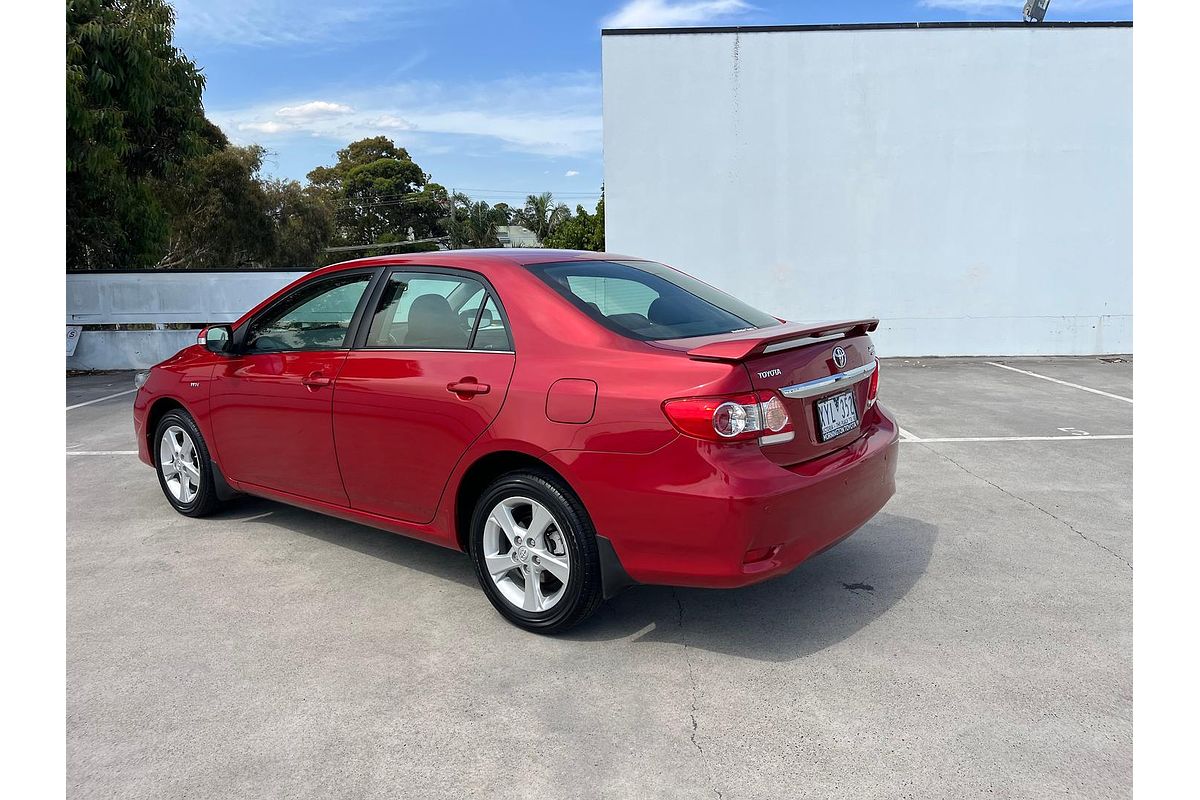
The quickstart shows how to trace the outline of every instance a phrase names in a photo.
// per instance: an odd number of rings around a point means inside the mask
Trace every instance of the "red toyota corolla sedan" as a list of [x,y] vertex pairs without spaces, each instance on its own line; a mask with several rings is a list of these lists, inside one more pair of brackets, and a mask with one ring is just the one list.
[[155,467],[167,501],[183,515],[204,516],[241,491],[467,551],[488,599],[512,623],[539,632],[561,631],[589,616],[603,599],[633,583],[736,588],[782,574],[858,529],[893,495],[899,427],[876,401],[879,371],[869,334],[878,324],[873,318],[809,326],[783,322],[674,269],[653,262],[609,254],[516,249],[427,253],[358,260],[317,270],[276,293],[231,325],[207,327],[193,345],[149,371],[135,399],[134,416],[141,460]]

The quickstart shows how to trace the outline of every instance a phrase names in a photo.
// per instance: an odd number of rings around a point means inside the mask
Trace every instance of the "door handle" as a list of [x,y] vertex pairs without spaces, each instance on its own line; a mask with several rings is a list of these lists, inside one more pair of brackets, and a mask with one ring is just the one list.
[[334,380],[330,377],[321,375],[320,372],[314,372],[301,379],[302,384],[310,389],[314,389],[331,385]]
[[478,383],[474,377],[468,377],[456,382],[447,385],[447,390],[460,396],[467,395],[480,395],[490,393],[490,385]]

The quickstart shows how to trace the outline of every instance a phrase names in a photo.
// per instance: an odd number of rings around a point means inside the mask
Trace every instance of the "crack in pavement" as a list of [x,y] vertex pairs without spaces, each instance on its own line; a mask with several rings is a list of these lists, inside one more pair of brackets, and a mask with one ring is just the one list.
[[[690,711],[689,715],[691,724],[690,739],[691,744],[699,752],[704,762],[710,785],[714,783],[709,760],[705,756],[704,750],[697,739],[698,729],[698,722],[697,715],[699,690],[693,662],[690,655],[690,646],[681,640],[685,661],[687,668],[690,687]],[[677,624],[682,632],[683,626],[683,607],[676,588],[671,588],[672,596],[675,600],[678,612]],[[722,792],[713,785],[713,790],[719,800],[723,798]]]
[[[698,722],[696,715],[697,710],[698,688],[695,676],[693,664],[689,652],[689,644],[683,643],[683,651],[687,667],[691,693],[690,717],[691,727],[690,739],[693,746],[703,755],[703,749],[697,741]],[[678,626],[682,631],[683,625],[683,607],[676,590],[672,588],[672,595],[675,600],[678,611]]]
[[940,452],[920,442],[923,447],[938,456],[948,461],[969,475],[989,485],[1008,496],[1026,504],[1065,526],[1081,538],[1110,554],[1132,569],[1132,565],[1128,559],[1105,545],[1091,538],[1067,521],[1033,502],[1010,491],[990,480],[972,471],[950,456]]

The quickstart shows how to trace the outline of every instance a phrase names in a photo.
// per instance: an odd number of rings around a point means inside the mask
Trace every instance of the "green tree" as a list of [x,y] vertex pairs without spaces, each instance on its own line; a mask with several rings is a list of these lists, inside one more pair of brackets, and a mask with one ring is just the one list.
[[539,242],[544,242],[549,235],[565,220],[570,217],[570,210],[565,204],[555,203],[552,193],[546,192],[539,195],[528,195],[524,208],[514,213],[514,221],[532,231],[537,237]]
[[454,212],[447,224],[449,245],[451,249],[494,247],[501,246],[496,232],[498,224],[503,224],[504,217],[503,212],[499,213],[485,202],[481,201],[476,202],[464,194],[457,193],[454,198]]
[[313,187],[303,187],[296,181],[264,179],[260,174],[266,150],[258,145],[243,147],[229,147],[189,161],[174,180],[162,180],[154,188],[168,216],[169,247],[157,264],[158,268],[199,268],[279,266],[308,267],[321,265],[328,260],[325,250],[333,235],[333,211],[325,193]]
[[165,0],[68,0],[66,5],[67,267],[77,269],[150,266],[159,259],[168,237],[167,216],[147,181],[168,176],[186,160],[212,148],[213,127],[206,123],[201,102],[204,80],[195,64],[173,45],[174,12]]
[[180,174],[156,184],[156,192],[169,216],[169,246],[157,265],[161,268],[205,268],[261,265],[273,257],[275,233],[269,198],[259,175],[265,151],[260,145],[228,147],[190,161]]
[[298,182],[278,179],[264,183],[267,213],[273,224],[273,248],[265,265],[275,267],[299,266],[306,267],[323,265],[329,261],[325,250],[334,234],[334,213],[324,194],[313,187],[303,187]]
[[514,224],[514,218],[516,211],[506,203],[502,202],[496,204],[492,207],[492,211],[496,218],[498,225],[509,225]]
[[602,251],[605,249],[604,225],[604,200],[603,191],[594,214],[589,214],[582,205],[578,205],[574,216],[562,221],[546,238],[542,243],[547,247],[568,249]]
[[406,151],[402,148],[397,148],[391,140],[384,136],[378,136],[356,141],[337,151],[338,162],[332,166],[318,166],[307,174],[311,185],[335,191],[340,191],[344,180],[351,169],[380,160],[410,160]]
[[411,158],[405,149],[398,147],[387,137],[379,136],[357,141],[338,151],[335,165],[317,167],[307,175],[312,186],[330,197],[335,210],[335,240],[340,244],[350,245],[376,243],[386,236],[393,240],[405,240],[409,234],[418,239],[442,234],[441,220],[445,215],[446,194],[444,188],[427,182],[429,178]]
[[606,250],[605,219],[605,203],[604,188],[602,184],[601,189],[601,195],[598,201],[593,219],[593,230],[590,249],[596,251],[602,252]]

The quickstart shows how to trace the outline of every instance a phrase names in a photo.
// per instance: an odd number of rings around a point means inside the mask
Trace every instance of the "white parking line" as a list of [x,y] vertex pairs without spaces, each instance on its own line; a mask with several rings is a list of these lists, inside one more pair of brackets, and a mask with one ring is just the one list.
[[1123,401],[1132,404],[1133,399],[1058,379],[1013,367],[995,362],[984,362],[990,365],[1047,381],[1099,395]]
[[913,434],[902,427],[898,427],[900,437],[902,441],[915,441],[919,438],[913,435]]
[[949,437],[900,439],[904,441],[918,443],[948,443],[971,442],[1011,442],[1089,440],[1133,440],[1133,434],[1103,435],[1092,435],[1039,436],[1003,436],[981,437]]
[[134,388],[103,397],[72,405],[66,407],[65,411],[68,411],[82,407],[112,399],[136,392],[137,388]]
[[100,451],[66,451],[66,456],[114,456],[118,455],[123,456],[138,454],[136,450],[104,450]]

